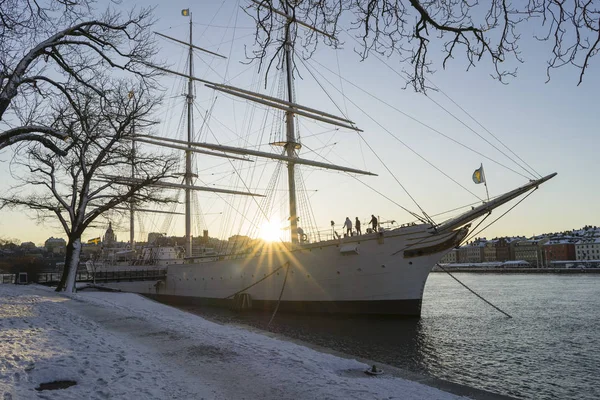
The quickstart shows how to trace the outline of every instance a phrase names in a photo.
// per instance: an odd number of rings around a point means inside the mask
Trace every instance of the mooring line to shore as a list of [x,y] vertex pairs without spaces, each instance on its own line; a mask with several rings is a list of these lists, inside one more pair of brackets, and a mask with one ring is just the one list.
[[232,294],[224,298],[224,299],[228,299],[233,297],[238,294],[239,294],[252,287],[263,281],[271,276],[283,268],[286,264],[283,264],[277,268],[267,275],[262,278],[256,282]]
[[286,285],[288,274],[290,267],[290,265],[289,260],[285,265],[287,266],[285,275],[281,290],[276,307],[267,326],[267,328],[269,328],[277,312],[280,305],[281,299]]
[[509,318],[513,317],[507,313],[487,300],[477,293],[471,289],[457,278],[454,276],[447,270],[438,263],[436,265],[439,267],[451,277],[468,290],[486,303],[488,304]]

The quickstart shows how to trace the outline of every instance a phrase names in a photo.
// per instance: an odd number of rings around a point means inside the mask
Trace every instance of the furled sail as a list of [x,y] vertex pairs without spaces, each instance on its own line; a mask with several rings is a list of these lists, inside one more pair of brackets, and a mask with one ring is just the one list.
[[283,155],[276,154],[267,152],[214,144],[193,142],[189,143],[185,141],[173,139],[169,139],[145,135],[136,135],[134,139],[139,140],[138,138],[145,139],[145,138],[154,140],[180,144],[185,145],[189,145],[193,147],[200,147],[223,152],[244,155],[251,155],[266,158],[290,162],[296,164],[306,165],[333,170],[366,175],[377,176],[377,174],[370,172],[316,161]]
[[[156,182],[150,186],[178,189],[188,189],[196,191],[204,191],[227,194],[242,195],[264,197],[263,195],[247,192],[238,191],[225,189],[221,189],[210,187],[190,185],[166,182]],[[125,185],[143,182],[143,179],[137,178],[108,175],[103,175],[101,180],[108,182],[112,182]]]

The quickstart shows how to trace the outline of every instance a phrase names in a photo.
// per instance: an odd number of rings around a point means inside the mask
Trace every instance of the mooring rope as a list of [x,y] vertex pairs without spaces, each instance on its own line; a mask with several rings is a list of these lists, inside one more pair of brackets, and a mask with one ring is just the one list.
[[290,268],[290,264],[288,261],[287,264],[286,272],[281,290],[276,307],[267,326],[267,328],[269,328],[277,312],[280,305],[281,299],[286,285],[288,274]]
[[486,303],[488,304],[509,318],[513,317],[507,313],[499,308],[468,287],[467,285],[462,282],[454,276],[448,271],[438,263],[436,265],[439,267],[451,277],[468,290]]
[[[273,271],[256,282],[250,285],[245,288],[238,291],[224,298],[224,299],[228,299],[233,297],[236,295],[241,293],[254,286],[268,278],[277,272],[281,269],[287,264],[290,264],[288,263],[282,265]],[[286,275],[287,277],[287,272]]]

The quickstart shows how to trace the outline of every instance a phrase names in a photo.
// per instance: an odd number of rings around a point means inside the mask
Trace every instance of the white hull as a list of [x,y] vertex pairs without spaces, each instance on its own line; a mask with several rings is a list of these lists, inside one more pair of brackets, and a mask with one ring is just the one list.
[[280,247],[252,255],[216,261],[168,266],[166,280],[157,284],[153,282],[139,282],[112,284],[126,290],[159,296],[178,297],[171,300],[186,300],[203,299],[214,303],[230,302],[234,295],[240,293],[250,294],[254,307],[269,308],[275,306],[281,296],[281,308],[311,311],[394,314],[419,315],[422,296],[427,277],[434,265],[466,236],[467,229],[434,234],[429,225],[416,225],[385,232],[305,245],[291,251]]

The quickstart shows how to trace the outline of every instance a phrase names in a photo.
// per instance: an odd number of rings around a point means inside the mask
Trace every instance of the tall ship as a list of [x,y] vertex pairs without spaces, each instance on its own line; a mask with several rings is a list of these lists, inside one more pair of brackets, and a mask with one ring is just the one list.
[[[186,138],[174,138],[137,133],[134,145],[157,146],[185,152],[181,182],[161,184],[164,189],[184,189],[185,242],[179,247],[174,245],[152,246],[135,249],[133,217],[139,211],[131,207],[132,222],[129,255],[116,264],[120,269],[127,260],[129,269],[166,268],[166,278],[156,282],[122,282],[110,284],[120,289],[144,294],[169,301],[222,305],[241,299],[253,308],[326,313],[385,314],[420,317],[424,289],[429,273],[444,255],[474,234],[473,222],[489,216],[494,209],[533,191],[557,174],[533,177],[517,188],[495,197],[484,199],[442,222],[437,222],[420,208],[420,213],[409,211],[410,220],[401,224],[372,215],[369,222],[363,218],[361,231],[345,225],[341,233],[332,220],[330,229],[319,232],[310,211],[310,197],[302,179],[314,169],[333,171],[348,176],[376,176],[375,172],[331,163],[324,157],[316,160],[300,156],[304,149],[300,134],[308,121],[361,135],[361,131],[350,118],[302,104],[297,98],[296,84],[301,62],[297,61],[296,37],[299,29],[306,29],[317,35],[326,34],[293,17],[285,1],[281,9],[269,9],[281,27],[272,60],[277,64],[275,89],[268,94],[232,85],[225,78],[220,82],[195,77],[193,66],[196,53],[223,59],[220,54],[203,49],[193,43],[193,26],[189,9],[183,14],[189,18],[189,41],[160,33],[161,38],[186,47],[188,71],[182,72],[160,67],[163,72],[185,78],[187,87],[185,116]],[[205,140],[198,140],[198,126],[194,127],[194,101],[197,93],[195,85],[239,102],[260,107],[275,121],[263,126],[270,132],[269,143],[271,151],[258,149],[242,137],[238,142],[246,146],[218,143],[216,135],[205,134]],[[268,241],[247,235],[233,235],[224,248],[214,248],[206,241],[194,250],[193,234],[195,207],[193,195],[198,192],[209,192],[244,200],[228,201],[234,210],[227,218],[237,218],[238,224],[259,236],[263,226],[273,226],[273,210],[284,210],[275,240]],[[230,189],[200,184],[194,163],[196,156],[204,160],[216,156],[232,167],[241,184]],[[259,190],[240,165],[267,163],[275,163],[275,171],[265,190]],[[209,127],[216,99],[206,107],[201,119],[203,132],[211,132]],[[279,175],[284,175],[285,203],[277,203],[275,194],[281,186]],[[341,199],[332,199],[319,207],[329,207],[336,216],[336,203]],[[131,177],[111,177],[125,184],[135,177],[133,170]],[[243,206],[254,205],[256,215],[251,217]],[[483,181],[481,167],[473,178]],[[233,113],[230,118],[250,118]],[[352,196],[348,194],[343,200],[352,202]],[[385,196],[376,191],[373,196]]]

